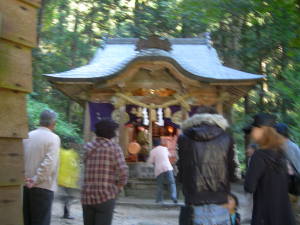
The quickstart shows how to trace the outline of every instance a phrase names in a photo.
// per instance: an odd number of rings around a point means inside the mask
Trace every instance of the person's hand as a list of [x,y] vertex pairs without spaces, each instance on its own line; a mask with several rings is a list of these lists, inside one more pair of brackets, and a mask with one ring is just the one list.
[[26,178],[25,181],[25,186],[29,188],[30,188],[34,187],[35,183],[33,179],[31,178]]

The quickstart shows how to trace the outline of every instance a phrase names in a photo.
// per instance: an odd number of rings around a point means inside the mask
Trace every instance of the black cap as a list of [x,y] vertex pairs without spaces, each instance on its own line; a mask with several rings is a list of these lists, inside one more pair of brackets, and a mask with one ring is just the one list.
[[287,138],[289,137],[289,130],[287,125],[283,123],[277,123],[274,127],[278,133]]
[[247,134],[249,134],[251,131],[253,127],[259,127],[263,126],[274,127],[276,123],[276,117],[273,115],[266,113],[258,113],[260,114],[256,114],[253,118],[253,122],[249,125],[244,128],[243,127],[243,131]]
[[253,120],[252,126],[255,127],[265,126],[274,127],[274,126],[276,123],[276,117],[273,115],[266,113],[261,113],[257,114],[253,117],[254,121]]
[[116,136],[115,132],[116,130],[119,126],[116,122],[109,118],[104,118],[95,124],[95,128],[96,130],[95,132],[98,137],[102,137],[110,139]]

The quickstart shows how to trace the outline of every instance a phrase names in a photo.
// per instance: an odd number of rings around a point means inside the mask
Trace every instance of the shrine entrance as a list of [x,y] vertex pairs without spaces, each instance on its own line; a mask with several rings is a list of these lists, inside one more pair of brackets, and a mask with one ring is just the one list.
[[190,106],[187,102],[188,96],[181,96],[174,90],[167,88],[151,89],[141,88],[132,92],[120,93],[116,93],[111,102],[107,103],[99,102],[89,102],[88,107],[91,125],[90,126],[92,129],[100,118],[110,117],[120,124],[120,131],[119,140],[124,150],[124,153],[127,163],[146,162],[151,149],[152,149],[152,142],[153,138],[160,138],[162,145],[166,146],[169,150],[171,163],[175,163],[176,159],[176,148],[177,138],[180,132],[180,125],[182,121],[193,114],[198,106],[194,105]]

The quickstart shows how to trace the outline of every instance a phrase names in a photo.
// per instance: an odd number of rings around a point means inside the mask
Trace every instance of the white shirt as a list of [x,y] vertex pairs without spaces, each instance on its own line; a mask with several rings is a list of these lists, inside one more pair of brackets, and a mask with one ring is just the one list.
[[164,172],[173,170],[173,168],[169,160],[169,152],[167,148],[162,146],[158,146],[151,150],[150,155],[150,156],[147,162],[155,165],[155,170],[154,168],[155,176],[156,177],[160,175],[160,174]]
[[24,139],[23,143],[24,147],[25,169],[25,178],[31,178],[35,181],[36,185],[34,187],[44,188],[52,191],[56,191],[57,187],[57,173],[59,162],[60,138],[49,129],[45,127],[41,127],[37,129],[30,132],[28,139]]

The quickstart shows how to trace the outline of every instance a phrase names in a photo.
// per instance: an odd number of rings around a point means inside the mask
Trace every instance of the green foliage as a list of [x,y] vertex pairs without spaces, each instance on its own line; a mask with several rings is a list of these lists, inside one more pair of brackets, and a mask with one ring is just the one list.
[[[55,133],[57,133],[60,137],[63,140],[68,137],[73,137],[79,144],[83,141],[78,133],[79,129],[76,125],[65,122],[65,120],[64,116],[60,113],[58,113],[58,118],[56,124]],[[29,119],[29,129],[32,130],[38,127],[39,125],[39,117],[41,112],[47,109],[52,109],[47,104],[39,102],[31,97],[28,97],[27,102],[27,108]]]
[[[287,123],[291,128],[294,140],[300,143],[300,129],[298,125],[300,105],[299,89],[300,55],[300,6],[298,0],[280,0],[276,1],[264,0],[159,0],[105,0],[101,1],[87,0],[44,0],[39,19],[39,47],[33,51],[34,82],[34,100],[45,104],[59,112],[63,118],[78,127],[80,134],[82,130],[83,108],[50,86],[41,75],[47,73],[54,73],[68,70],[86,64],[92,56],[96,48],[100,47],[106,37],[143,37],[154,34],[170,37],[195,37],[206,31],[211,32],[213,44],[225,65],[248,72],[267,75],[267,80],[250,92],[246,103],[243,99],[235,104],[233,110],[233,131],[239,151],[240,159],[243,159],[244,139],[241,129],[250,120],[252,115],[260,111],[275,113],[281,121]],[[248,108],[243,107],[247,102]]]

